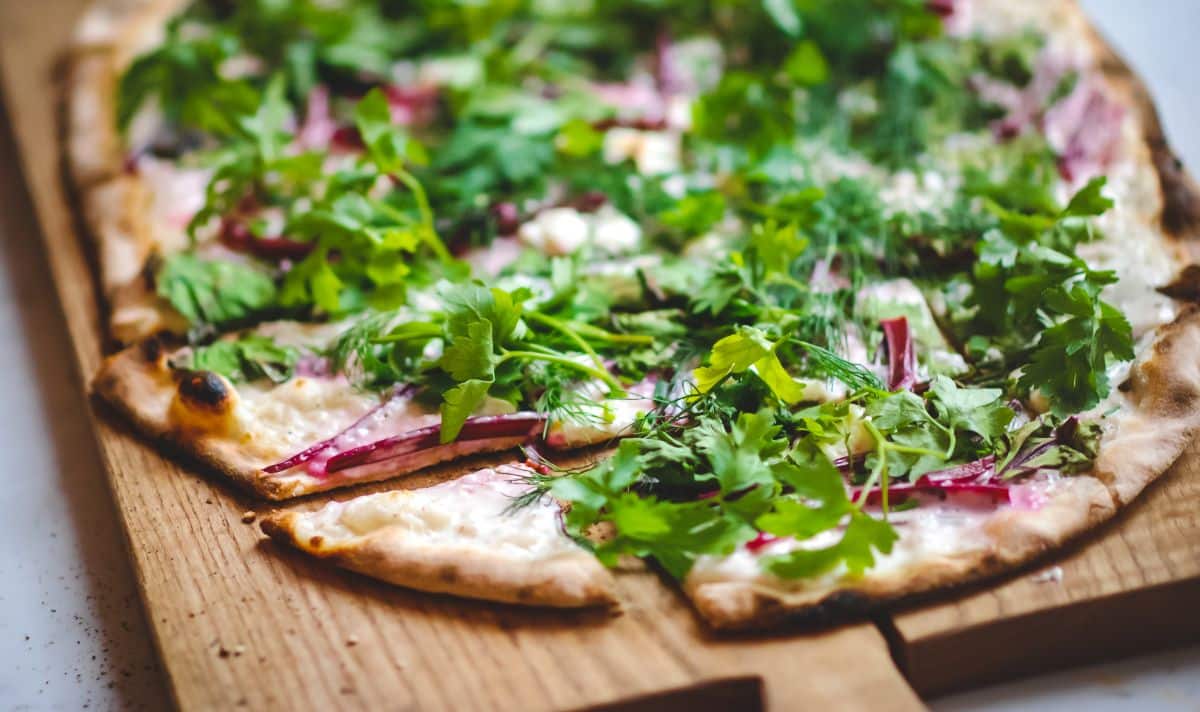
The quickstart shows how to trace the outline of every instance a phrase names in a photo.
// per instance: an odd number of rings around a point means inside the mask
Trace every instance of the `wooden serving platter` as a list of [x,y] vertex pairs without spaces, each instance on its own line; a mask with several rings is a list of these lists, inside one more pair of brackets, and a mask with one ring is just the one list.
[[[100,406],[93,412],[96,433],[149,620],[175,700],[184,709],[575,709],[921,708],[916,692],[937,693],[1046,668],[1200,638],[1200,622],[1189,605],[1200,599],[1200,453],[1189,455],[1124,516],[1034,572],[1026,571],[1001,582],[832,629],[788,632],[769,637],[716,637],[702,628],[682,597],[650,571],[620,573],[623,606],[618,614],[532,611],[404,591],[322,565],[268,543],[245,514],[268,509],[207,478],[201,470],[178,465]],[[57,82],[61,53],[86,0],[0,0],[0,70],[6,104],[73,347],[82,388],[104,354],[101,311],[88,257],[60,172]],[[421,487],[463,470],[441,467],[389,486]]]

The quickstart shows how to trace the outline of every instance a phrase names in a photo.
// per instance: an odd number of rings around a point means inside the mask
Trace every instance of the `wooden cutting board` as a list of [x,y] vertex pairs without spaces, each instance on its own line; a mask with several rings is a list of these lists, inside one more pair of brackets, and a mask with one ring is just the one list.
[[[267,508],[209,479],[200,470],[177,465],[101,407],[95,408],[96,433],[150,622],[175,699],[181,708],[309,709],[567,709],[599,706],[619,709],[918,708],[922,705],[900,671],[922,692],[939,692],[1055,666],[1198,638],[1200,619],[1189,606],[1200,595],[1200,456],[1187,458],[1124,517],[1045,566],[1048,576],[1024,572],[1000,583],[838,628],[765,637],[715,638],[698,624],[683,598],[651,572],[621,573],[623,606],[618,614],[531,611],[403,591],[328,567],[271,545],[242,514]],[[62,49],[86,0],[0,0],[0,65],[8,115],[18,144],[83,386],[102,358],[101,311],[86,252],[59,169],[56,77]],[[455,473],[446,467],[406,479],[399,486],[422,486]]]

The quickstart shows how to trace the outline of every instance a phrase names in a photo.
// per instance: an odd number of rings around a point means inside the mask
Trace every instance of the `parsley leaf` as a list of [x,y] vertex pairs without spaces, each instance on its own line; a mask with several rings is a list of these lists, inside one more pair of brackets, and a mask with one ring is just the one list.
[[223,326],[251,318],[275,307],[277,303],[277,292],[274,280],[259,269],[226,261],[204,260],[186,252],[168,256],[156,275],[157,292],[188,320],[194,330]]
[[195,349],[191,357],[191,368],[216,372],[235,382],[256,380],[264,378],[276,383],[282,383],[290,379],[299,357],[298,351],[293,348],[279,345],[269,338],[258,334],[246,334],[235,340],[224,339],[207,346]]

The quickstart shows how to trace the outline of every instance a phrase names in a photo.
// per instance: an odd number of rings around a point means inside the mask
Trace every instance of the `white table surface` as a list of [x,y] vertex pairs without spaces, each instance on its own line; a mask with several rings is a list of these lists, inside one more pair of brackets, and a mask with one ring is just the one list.
[[[5,535],[0,537],[0,710],[165,709],[170,704],[145,621],[76,380],[66,336],[24,190],[13,168],[14,151],[0,114],[0,335],[0,403],[0,452],[5,455],[0,500]],[[1017,682],[933,701],[936,710],[1200,710],[1200,646]],[[1200,171],[1200,129],[1194,113],[1199,110],[1200,0],[1083,0],[1102,28],[1147,79],[1165,117],[1168,134],[1186,163]]]

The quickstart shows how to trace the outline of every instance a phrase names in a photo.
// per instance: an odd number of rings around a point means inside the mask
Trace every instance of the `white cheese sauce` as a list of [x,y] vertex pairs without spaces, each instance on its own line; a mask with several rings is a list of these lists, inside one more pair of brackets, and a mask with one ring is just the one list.
[[388,492],[359,497],[347,502],[332,502],[319,510],[301,515],[297,523],[297,537],[303,541],[319,535],[329,544],[338,546],[386,528],[412,546],[449,546],[477,548],[491,555],[526,560],[543,560],[565,555],[579,555],[582,550],[562,532],[559,519],[562,509],[548,497],[532,505],[512,510],[513,498],[529,489],[520,479],[533,473],[518,465],[482,470],[452,481],[424,489]]

